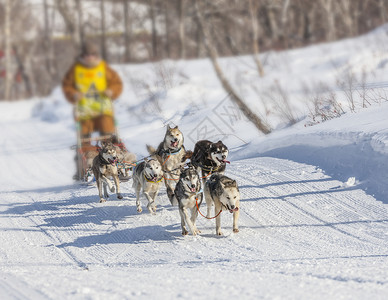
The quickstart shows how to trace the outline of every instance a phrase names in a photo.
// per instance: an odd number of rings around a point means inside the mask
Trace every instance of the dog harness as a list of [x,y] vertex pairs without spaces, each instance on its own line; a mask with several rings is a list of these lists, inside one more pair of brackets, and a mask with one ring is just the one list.
[[149,177],[148,179],[144,173],[144,177],[146,180],[147,181],[151,183],[159,183],[163,180],[163,176],[161,177],[160,178],[160,179],[156,181],[152,180],[149,179]]

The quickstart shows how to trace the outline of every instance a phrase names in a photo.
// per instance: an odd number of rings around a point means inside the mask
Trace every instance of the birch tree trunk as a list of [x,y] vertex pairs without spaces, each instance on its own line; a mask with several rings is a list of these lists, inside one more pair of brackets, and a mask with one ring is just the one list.
[[329,41],[334,41],[336,38],[335,18],[333,3],[333,0],[320,0],[321,5],[324,9],[326,16],[327,21],[326,36],[326,40]]
[[233,102],[236,103],[239,108],[246,117],[250,121],[255,125],[257,129],[265,134],[272,132],[267,126],[263,124],[262,120],[251,110],[237,94],[230,83],[226,78],[218,62],[218,54],[212,43],[212,38],[209,30],[204,20],[199,6],[201,0],[195,0],[195,9],[199,27],[201,30],[205,39],[205,46],[207,50],[209,56],[216,73],[222,85],[226,92],[230,95]]
[[43,4],[44,8],[44,40],[43,44],[45,51],[46,55],[44,56],[47,73],[50,75],[48,80],[52,83],[56,82],[57,80],[57,76],[55,70],[54,63],[54,57],[52,39],[52,35],[50,27],[49,14],[47,0],[44,0]]
[[80,45],[82,45],[84,43],[85,39],[85,35],[83,25],[83,8],[81,2],[81,0],[76,0],[76,4],[77,16],[78,20],[77,21],[77,26],[78,30],[79,40]]
[[254,55],[253,53],[253,58],[258,70],[260,77],[264,77],[264,71],[263,67],[259,58],[259,47],[258,43],[259,37],[259,32],[257,14],[258,7],[257,2],[253,0],[249,0],[250,14],[252,26],[253,36],[253,42],[252,40],[253,45],[253,49]]
[[3,95],[5,100],[11,100],[12,80],[12,48],[11,25],[11,5],[12,7],[11,0],[5,0],[4,15],[4,32],[5,54],[5,82],[4,95]]
[[76,20],[75,16],[76,12],[74,10],[73,1],[65,0],[55,0],[57,10],[60,14],[62,17],[65,24],[67,30],[72,40],[74,49],[76,53],[79,51],[81,43],[80,36],[80,25]]
[[152,55],[153,59],[156,59],[158,55],[157,48],[157,34],[156,23],[155,4],[155,0],[150,0],[150,13],[152,28]]
[[131,58],[130,44],[131,40],[131,29],[130,10],[129,0],[123,0],[124,6],[124,33],[125,53],[125,62],[129,62]]
[[185,36],[185,28],[184,24],[185,10],[185,0],[179,0],[179,31],[180,51],[180,58],[183,59],[186,57],[186,53]]
[[288,35],[288,11],[290,4],[290,0],[283,0],[282,6],[281,21],[281,37],[283,41],[284,45],[284,46],[287,50],[289,46]]
[[383,24],[387,22],[387,17],[386,6],[385,1],[387,0],[379,0],[378,6],[379,4],[380,17]]
[[106,28],[105,9],[105,0],[100,0],[100,8],[101,22],[100,26],[101,34],[101,55],[104,60],[107,60],[107,56],[106,37]]
[[165,26],[166,36],[165,51],[167,55],[168,58],[171,58],[171,53],[170,40],[171,42],[170,33],[170,26],[169,7],[169,1],[164,1],[164,10]]

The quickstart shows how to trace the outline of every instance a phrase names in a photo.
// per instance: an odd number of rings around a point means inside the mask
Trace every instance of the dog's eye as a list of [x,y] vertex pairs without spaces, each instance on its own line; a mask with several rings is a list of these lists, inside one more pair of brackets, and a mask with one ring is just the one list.
[[230,200],[230,197],[229,196],[225,197],[229,200]]
[[234,196],[234,199],[236,199],[236,196]]

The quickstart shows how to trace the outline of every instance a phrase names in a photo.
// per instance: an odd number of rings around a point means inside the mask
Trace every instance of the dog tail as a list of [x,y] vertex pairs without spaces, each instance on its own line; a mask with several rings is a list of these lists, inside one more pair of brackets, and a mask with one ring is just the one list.
[[147,144],[146,146],[147,150],[148,151],[150,155],[155,155],[157,150],[152,146],[151,146]]

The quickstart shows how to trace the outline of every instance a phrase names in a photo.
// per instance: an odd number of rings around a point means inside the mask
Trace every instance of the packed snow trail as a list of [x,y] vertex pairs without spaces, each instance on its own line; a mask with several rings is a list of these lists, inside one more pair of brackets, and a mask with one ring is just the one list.
[[[228,166],[226,174],[237,180],[242,195],[239,233],[232,234],[232,215],[227,212],[221,214],[224,237],[215,236],[215,221],[198,216],[198,227],[203,233],[199,236],[181,236],[179,210],[170,206],[164,188],[157,200],[158,206],[157,215],[137,214],[131,181],[122,184],[124,200],[117,200],[114,194],[107,203],[99,204],[96,186],[82,186],[71,183],[73,153],[62,140],[55,139],[51,132],[40,123],[21,122],[2,129],[3,145],[0,151],[1,179],[0,253],[1,263],[0,294],[2,299],[104,299],[156,298],[160,299],[189,298],[215,299],[237,297],[244,299],[312,299],[342,298],[347,299],[384,299],[388,293],[388,214],[384,205],[356,187],[347,187],[341,182],[333,180],[316,167],[279,159],[265,157],[234,161]],[[64,140],[71,138],[64,129]],[[200,209],[207,211],[204,204]]]

